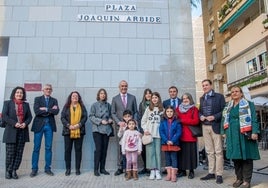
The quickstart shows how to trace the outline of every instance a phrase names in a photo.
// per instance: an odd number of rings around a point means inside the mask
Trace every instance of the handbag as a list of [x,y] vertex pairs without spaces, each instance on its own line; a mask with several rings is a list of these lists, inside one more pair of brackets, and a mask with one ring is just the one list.
[[152,143],[153,139],[151,135],[143,135],[142,137],[142,141],[143,145],[147,145],[151,143]]
[[162,145],[161,148],[162,151],[180,151],[181,149],[179,146],[175,145]]
[[260,133],[256,133],[258,134],[258,139],[256,140],[252,140],[252,133],[250,130],[249,132],[245,132],[244,135],[248,140],[255,141],[261,141],[262,139],[262,135]]
[[[203,136],[202,129],[202,124],[201,121],[198,125],[192,126],[188,126],[192,133],[192,136],[195,137],[202,137]],[[194,110],[192,110],[192,120],[194,115]]]
[[75,139],[80,138],[80,129],[73,129],[75,130],[70,130],[70,137],[71,139]]
[[195,126],[188,126],[190,129],[192,133],[192,136],[197,137],[202,137],[203,136],[201,124],[199,124]]

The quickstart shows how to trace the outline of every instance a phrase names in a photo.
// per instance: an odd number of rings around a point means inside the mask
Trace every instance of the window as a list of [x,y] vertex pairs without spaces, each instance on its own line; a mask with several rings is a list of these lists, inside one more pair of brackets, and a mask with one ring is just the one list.
[[265,52],[261,54],[258,56],[259,68],[259,70],[264,70],[262,69],[266,68],[267,62],[268,64],[267,59],[267,52]]
[[223,47],[223,57],[227,57],[225,56],[229,55],[229,41],[228,40],[224,42]]
[[215,92],[220,92],[220,88],[219,81],[215,79],[214,81],[213,79],[214,88]]
[[251,74],[257,71],[257,65],[256,58],[253,59],[247,62],[248,72],[250,74]]
[[252,74],[254,73],[262,70],[265,69],[268,62],[267,61],[267,52],[265,52],[257,56],[257,58],[254,58],[247,62],[248,74]]
[[211,54],[212,57],[211,62],[213,65],[217,63],[217,54],[216,50],[213,50]]
[[212,9],[213,4],[213,0],[208,0],[207,3],[207,7],[209,11]]

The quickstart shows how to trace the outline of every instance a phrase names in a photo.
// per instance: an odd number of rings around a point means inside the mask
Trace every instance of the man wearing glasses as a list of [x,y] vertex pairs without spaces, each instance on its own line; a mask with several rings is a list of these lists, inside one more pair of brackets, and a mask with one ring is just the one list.
[[52,176],[55,174],[51,171],[52,149],[53,132],[56,132],[56,125],[54,116],[58,114],[59,113],[59,109],[57,99],[51,97],[52,89],[52,85],[48,84],[45,84],[43,88],[43,95],[35,98],[34,103],[34,107],[35,117],[32,126],[31,131],[35,132],[34,133],[34,146],[32,156],[32,171],[30,175],[32,177],[36,176],[38,172],[38,165],[40,149],[43,135],[44,135],[45,139],[45,167],[44,169],[46,174]]

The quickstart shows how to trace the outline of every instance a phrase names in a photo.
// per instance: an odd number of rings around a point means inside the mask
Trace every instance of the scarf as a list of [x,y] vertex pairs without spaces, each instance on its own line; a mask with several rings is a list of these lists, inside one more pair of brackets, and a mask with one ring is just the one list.
[[185,104],[181,103],[179,106],[179,110],[181,113],[185,113],[191,108],[195,105],[194,104],[190,105],[191,104]]
[[[251,119],[251,113],[248,101],[246,99],[242,98],[239,102],[239,114],[240,128],[240,132],[243,134],[252,130]],[[223,111],[224,123],[224,129],[227,129],[229,126],[229,113],[231,109],[233,106],[234,101],[232,99],[225,107]]]
[[[81,119],[81,113],[82,115],[81,111],[82,112],[80,104],[76,104],[78,105],[76,107],[70,106],[70,116],[71,114],[70,122],[71,120],[70,124],[72,125],[79,124]],[[71,130],[70,131],[70,138],[80,138],[80,128],[77,129]]]
[[16,108],[15,106],[17,118],[19,123],[23,123],[24,121],[23,105],[23,101],[22,100],[18,100],[14,99],[13,101],[14,101]]
[[144,103],[144,107],[145,109],[150,105],[150,101],[145,101]]

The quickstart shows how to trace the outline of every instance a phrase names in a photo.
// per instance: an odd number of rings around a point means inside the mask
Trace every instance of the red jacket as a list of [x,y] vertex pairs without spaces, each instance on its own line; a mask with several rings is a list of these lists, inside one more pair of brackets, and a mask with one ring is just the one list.
[[190,125],[191,126],[198,125],[199,123],[199,114],[198,110],[195,106],[191,108],[185,113],[181,113],[178,107],[176,110],[178,118],[181,122],[182,128],[182,133],[180,139],[180,140],[186,142],[195,142],[197,141],[197,137],[194,137],[193,138],[192,133],[188,126]]

